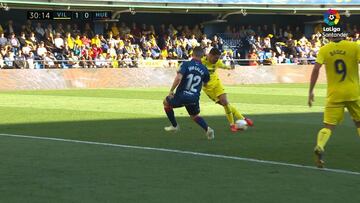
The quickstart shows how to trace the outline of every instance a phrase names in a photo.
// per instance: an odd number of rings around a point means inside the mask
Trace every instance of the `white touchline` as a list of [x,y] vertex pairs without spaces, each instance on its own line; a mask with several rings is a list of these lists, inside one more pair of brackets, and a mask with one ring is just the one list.
[[76,140],[57,138],[47,137],[43,137],[24,135],[9,134],[5,134],[1,133],[0,136],[33,139],[44,140],[57,141],[75,143],[94,145],[108,146],[115,147],[135,149],[157,151],[173,153],[184,154],[198,156],[217,158],[243,161],[259,163],[272,165],[285,166],[299,168],[331,172],[345,174],[356,175],[360,175],[360,172],[357,172],[339,169],[334,169],[326,168],[320,169],[316,167],[297,164],[293,164],[273,161],[253,159],[254,158],[245,158],[234,156],[219,155],[215,154],[210,154],[198,152],[187,151],[171,149],[161,148],[148,147],[128,145],[117,144],[107,143],[88,141]]

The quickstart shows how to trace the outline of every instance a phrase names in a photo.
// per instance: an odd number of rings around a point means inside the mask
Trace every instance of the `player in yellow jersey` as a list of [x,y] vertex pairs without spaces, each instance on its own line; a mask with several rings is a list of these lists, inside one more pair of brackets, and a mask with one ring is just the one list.
[[315,86],[322,64],[325,64],[327,80],[327,99],[324,114],[324,127],[318,132],[317,139],[317,143],[315,149],[314,148],[316,165],[320,168],[324,167],[323,155],[325,146],[333,130],[343,119],[344,113],[344,109],[347,108],[356,125],[358,133],[360,137],[360,115],[359,82],[358,63],[360,59],[360,46],[354,42],[343,40],[336,40],[335,40],[324,46],[320,50],[317,57],[311,77],[308,101],[308,105],[311,107],[314,100],[314,95],[313,90]]
[[202,58],[202,64],[206,66],[210,74],[210,81],[206,84],[208,85],[203,87],[203,90],[208,96],[211,99],[224,107],[227,119],[230,125],[231,132],[235,132],[239,130],[235,124],[235,119],[243,119],[247,122],[248,126],[253,126],[253,123],[251,119],[245,117],[241,114],[239,112],[235,107],[229,104],[224,88],[218,76],[217,71],[218,68],[226,69],[230,69],[232,68],[227,66],[220,60],[221,52],[216,48],[212,48],[207,56]]

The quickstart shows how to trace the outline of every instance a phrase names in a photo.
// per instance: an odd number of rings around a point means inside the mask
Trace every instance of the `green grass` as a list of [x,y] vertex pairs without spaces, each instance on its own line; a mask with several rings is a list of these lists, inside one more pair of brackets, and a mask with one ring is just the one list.
[[[285,166],[272,165],[242,161],[145,150],[45,140],[39,140],[0,136],[0,202],[341,202],[360,202],[359,192],[360,176]],[[317,85],[315,106],[311,109],[306,106],[307,98],[307,85],[297,84],[282,84],[280,85],[252,85],[227,87],[229,100],[242,112],[255,121],[255,127],[246,131],[234,134],[229,131],[222,107],[215,104],[203,95],[201,99],[201,113],[207,121],[216,131],[216,139],[212,141],[207,140],[202,130],[189,119],[184,109],[175,109],[182,129],[178,134],[168,134],[161,129],[168,123],[162,108],[162,100],[169,88],[137,88],[115,89],[37,91],[14,91],[0,92],[0,133],[16,134],[59,138],[181,150],[258,159],[305,165],[313,165],[312,150],[314,146],[317,131],[321,128],[323,105],[325,100],[326,86]],[[327,167],[360,172],[359,155],[360,140],[348,115],[343,124],[336,129],[328,144],[326,157]]]

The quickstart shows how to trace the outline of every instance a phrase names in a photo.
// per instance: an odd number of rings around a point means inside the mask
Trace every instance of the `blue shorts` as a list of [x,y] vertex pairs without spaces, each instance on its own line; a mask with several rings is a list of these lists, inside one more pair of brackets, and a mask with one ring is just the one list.
[[189,115],[194,116],[199,114],[200,112],[199,99],[198,97],[184,94],[175,94],[173,98],[171,98],[168,96],[167,95],[166,100],[170,106],[174,108],[185,107]]

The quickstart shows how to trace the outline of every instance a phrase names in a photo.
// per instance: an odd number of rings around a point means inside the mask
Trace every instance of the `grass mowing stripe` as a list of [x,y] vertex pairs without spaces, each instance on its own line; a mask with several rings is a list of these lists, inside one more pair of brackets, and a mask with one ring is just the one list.
[[[96,89],[94,90],[53,90],[31,91],[10,91],[0,92],[0,94],[30,95],[49,95],[68,96],[101,97],[105,97],[114,98],[128,96],[140,96],[142,95],[147,96],[149,95],[161,97],[161,98],[166,96],[167,90],[160,89],[156,88],[155,89],[149,88],[151,90],[131,90],[123,89],[101,90]],[[242,94],[267,95],[274,96],[272,95],[291,96],[307,96],[308,90],[307,88],[268,88],[248,87],[225,87],[225,92],[229,94]],[[316,91],[316,95],[324,97],[326,94],[326,90],[318,89]]]
[[[270,84],[250,84],[240,85],[238,86],[245,87],[253,87],[270,88],[307,88],[310,86],[306,83],[274,83]],[[327,85],[328,84],[320,83],[316,85],[316,88],[325,89],[326,89]],[[237,85],[233,85],[235,86],[229,86],[232,87],[237,87]]]
[[[147,116],[162,116],[164,115],[161,101],[138,99],[93,99],[83,99],[73,98],[65,99],[60,97],[56,98],[55,96],[41,98],[33,96],[33,97],[20,99],[17,97],[12,98],[12,100],[4,100],[0,99],[0,107],[26,107],[36,109],[51,109],[81,111],[106,112],[111,113],[119,113],[134,114]],[[254,114],[285,113],[319,112],[323,111],[323,106],[315,106],[310,109],[304,105],[267,104],[250,104],[233,102],[232,104],[237,107],[239,111],[245,114]],[[214,104],[211,100],[207,102],[201,102],[202,115],[223,115],[223,108],[219,105]],[[181,108],[176,110],[178,116],[188,116],[185,109]],[[133,108],[135,106],[141,107],[143,108]]]
[[[80,99],[90,99],[88,98],[97,99],[102,99],[100,98],[109,99],[144,99],[148,100],[157,101],[162,100],[165,94],[166,93],[139,92],[131,92],[127,93],[122,91],[122,92],[113,93],[109,92],[84,92],[84,94],[80,94],[76,92],[66,92],[68,93],[60,92],[49,92],[46,94],[3,94],[3,96],[9,98],[12,96],[24,97],[25,98],[30,96],[53,97],[51,96],[61,97],[61,96],[67,99],[79,98]],[[257,104],[255,103],[268,104],[275,104],[298,105],[304,105],[307,100],[307,96],[301,95],[277,95],[261,94],[245,93],[240,91],[237,93],[232,93],[228,94],[231,103],[235,102]],[[321,101],[325,101],[325,98],[317,95],[316,100],[315,106],[323,105]],[[202,94],[201,101],[206,102],[212,101],[204,94]],[[257,99],[261,96],[261,100]]]
[[[85,96],[95,96],[95,97],[103,95],[108,96],[112,96],[114,97],[125,94],[157,94],[166,95],[167,91],[162,89],[144,90],[130,90],[124,89],[102,90],[74,90],[52,90],[30,91],[26,90],[24,91],[8,91],[0,92],[0,94],[7,94],[30,95],[49,95],[80,96],[84,95]],[[267,88],[261,89],[253,87],[248,88],[242,87],[225,87],[225,92],[230,93],[245,93],[274,95],[290,95],[307,96],[307,89],[303,88],[292,89],[290,88]],[[322,94],[326,92],[319,90]]]
[[124,113],[102,112],[87,111],[83,110],[79,111],[62,109],[46,109],[27,107],[4,107],[0,106],[0,114],[2,115],[0,118],[0,126],[1,127],[11,124],[25,124],[48,123],[55,122],[78,121],[83,121],[106,120],[133,119],[137,119],[152,118],[156,116],[151,115],[138,114],[134,113]]
[[[229,94],[233,94],[242,93],[247,94],[262,95],[277,96],[275,95],[290,96],[308,96],[308,88],[269,88],[249,87],[225,87],[225,92]],[[322,97],[326,96],[326,90],[322,89],[316,89],[315,92],[316,96],[322,96]]]
[[236,160],[250,162],[265,164],[272,165],[284,166],[297,168],[315,170],[329,172],[352,175],[360,176],[360,172],[351,171],[340,169],[335,169],[325,168],[321,169],[311,166],[302,165],[298,164],[293,164],[273,161],[253,159],[251,158],[246,158],[234,156],[230,156],[214,154],[201,153],[197,152],[179,150],[162,148],[145,147],[141,146],[125,145],[109,143],[105,143],[89,141],[76,140],[57,138],[45,137],[29,136],[25,135],[5,134],[0,134],[0,136],[31,139],[44,140],[56,141],[74,143],[86,144],[93,145],[97,145],[115,147],[135,149],[141,150],[145,150],[165,152],[172,153],[183,154],[197,156],[217,158],[226,159]]

